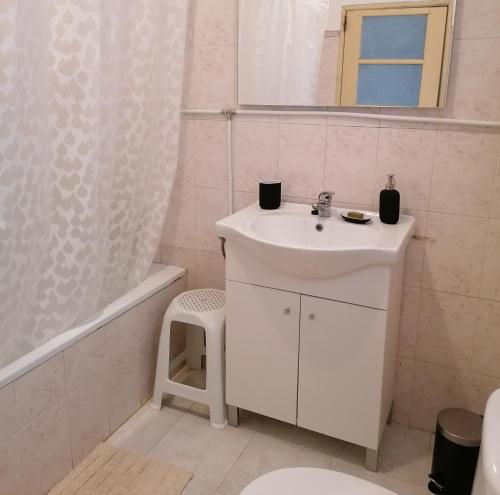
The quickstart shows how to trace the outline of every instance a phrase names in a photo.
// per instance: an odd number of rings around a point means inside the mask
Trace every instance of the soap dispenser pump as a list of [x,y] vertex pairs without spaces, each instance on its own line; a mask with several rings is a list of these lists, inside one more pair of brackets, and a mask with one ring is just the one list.
[[388,181],[385,189],[380,192],[379,211],[380,219],[383,223],[390,224],[395,224],[399,222],[400,204],[400,194],[395,188],[396,183],[394,174],[388,174]]

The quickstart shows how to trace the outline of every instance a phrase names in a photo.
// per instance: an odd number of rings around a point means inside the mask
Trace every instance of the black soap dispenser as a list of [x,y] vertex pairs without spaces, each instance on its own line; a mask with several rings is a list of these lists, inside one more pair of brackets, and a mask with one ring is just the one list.
[[385,189],[380,192],[379,209],[380,218],[381,222],[388,224],[395,224],[399,221],[400,205],[400,194],[395,188],[395,174],[388,174],[388,181]]

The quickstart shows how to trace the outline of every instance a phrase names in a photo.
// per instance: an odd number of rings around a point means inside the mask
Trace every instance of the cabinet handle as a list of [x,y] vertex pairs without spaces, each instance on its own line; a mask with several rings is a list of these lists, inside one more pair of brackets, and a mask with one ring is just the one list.
[[290,308],[285,308],[284,313],[285,315],[289,315],[290,313]]
[[309,319],[312,320],[316,319],[315,318],[315,314],[313,313],[312,313],[309,315]]

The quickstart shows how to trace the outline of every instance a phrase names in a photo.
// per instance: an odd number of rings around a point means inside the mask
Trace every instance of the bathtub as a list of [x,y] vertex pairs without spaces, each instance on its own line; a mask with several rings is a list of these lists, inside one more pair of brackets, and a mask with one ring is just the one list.
[[18,359],[0,370],[0,388],[8,384],[77,342],[121,315],[163,289],[173,284],[184,276],[186,269],[174,266],[153,263],[147,277],[142,284],[107,306],[94,317],[79,325],[66,331]]
[[[172,299],[184,290],[186,282],[185,269],[167,265],[153,264],[144,282],[102,310],[92,319],[67,331],[0,370],[0,493],[30,493],[34,495],[43,495],[89,453],[94,447],[105,440],[146,403],[150,400],[153,390],[158,344],[164,313]],[[184,364],[185,354],[183,350],[171,362],[172,367]]]

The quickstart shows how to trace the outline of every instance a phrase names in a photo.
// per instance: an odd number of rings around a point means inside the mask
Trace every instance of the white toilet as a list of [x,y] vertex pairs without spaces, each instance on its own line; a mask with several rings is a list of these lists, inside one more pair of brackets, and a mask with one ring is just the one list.
[[[398,495],[393,492],[356,477],[330,470],[311,468],[290,468],[275,471],[267,474],[255,480],[242,491],[240,495],[274,495],[278,494],[299,495]],[[486,408],[483,426],[482,442],[472,495],[500,495],[500,388],[490,396]]]
[[480,452],[474,483],[473,491],[473,495],[496,495],[500,494],[500,388],[489,397],[486,407],[483,424],[483,428]]

